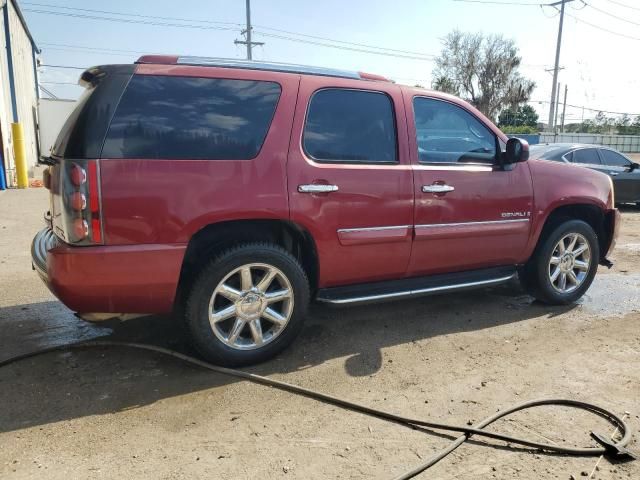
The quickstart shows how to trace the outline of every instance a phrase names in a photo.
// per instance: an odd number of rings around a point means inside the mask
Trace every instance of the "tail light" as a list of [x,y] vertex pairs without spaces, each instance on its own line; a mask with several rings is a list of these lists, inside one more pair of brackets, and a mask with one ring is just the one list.
[[64,212],[66,228],[66,240],[70,243],[80,245],[86,245],[101,244],[103,239],[102,230],[100,202],[99,167],[98,160],[66,160],[64,167],[64,177],[62,182],[64,190]]
[[77,187],[81,187],[86,181],[86,172],[84,168],[76,163],[72,163],[69,175],[72,184]]

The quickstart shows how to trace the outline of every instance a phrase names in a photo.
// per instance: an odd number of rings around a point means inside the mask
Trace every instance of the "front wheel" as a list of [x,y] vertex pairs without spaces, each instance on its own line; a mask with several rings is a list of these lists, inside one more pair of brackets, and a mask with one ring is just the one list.
[[187,301],[186,322],[192,342],[202,356],[215,363],[230,366],[240,366],[258,363],[274,356],[291,343],[301,329],[309,300],[309,286],[305,272],[296,259],[286,251],[275,245],[265,244],[246,244],[223,253],[213,260],[198,276]]
[[524,269],[524,283],[529,293],[539,300],[549,304],[560,305],[572,303],[581,297],[590,286],[596,273],[599,260],[599,246],[597,237],[591,226],[582,220],[570,220],[562,223],[543,239]]

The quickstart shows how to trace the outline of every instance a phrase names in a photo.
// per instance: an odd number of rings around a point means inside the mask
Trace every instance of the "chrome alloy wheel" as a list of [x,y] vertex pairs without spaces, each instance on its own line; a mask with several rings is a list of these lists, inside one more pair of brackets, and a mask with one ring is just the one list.
[[259,263],[252,263],[238,267],[227,275],[216,287],[209,302],[209,322],[214,333],[219,340],[229,347],[240,350],[249,350],[262,347],[276,339],[285,328],[292,315],[294,303],[293,290],[289,281],[282,271],[271,265]]
[[584,281],[589,271],[591,260],[591,250],[588,242],[583,235],[576,233],[569,233],[561,238],[555,246],[550,259],[548,267],[548,273],[549,279],[554,289],[562,293],[569,293],[577,289]]

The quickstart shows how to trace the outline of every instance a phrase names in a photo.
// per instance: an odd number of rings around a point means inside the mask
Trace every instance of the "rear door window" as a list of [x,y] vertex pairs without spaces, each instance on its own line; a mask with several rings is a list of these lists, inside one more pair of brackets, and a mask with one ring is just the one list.
[[624,167],[630,167],[630,161],[620,154],[611,150],[605,149],[601,149],[600,154],[602,158],[604,164],[609,166]]
[[111,123],[102,154],[104,158],[215,159],[243,160],[255,158],[259,153],[271,123],[281,91],[280,85],[275,82],[166,76],[135,75],[131,80],[122,98]]
[[461,107],[448,102],[430,98],[416,97],[413,102],[417,141],[418,155],[420,163],[494,163],[496,158],[496,137],[488,128],[472,115]]
[[600,159],[597,151],[593,148],[583,148],[585,149],[580,149],[573,152],[573,163],[600,165]]
[[322,162],[365,163],[397,163],[396,130],[392,101],[385,93],[361,90],[331,88],[317,91],[311,99],[303,135],[303,142],[305,153],[315,160]]

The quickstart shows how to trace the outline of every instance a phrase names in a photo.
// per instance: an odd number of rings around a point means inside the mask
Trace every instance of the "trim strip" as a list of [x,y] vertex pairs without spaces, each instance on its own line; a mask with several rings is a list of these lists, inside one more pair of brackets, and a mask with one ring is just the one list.
[[372,227],[352,228],[338,229],[337,232],[340,233],[363,232],[379,231],[410,228],[413,226],[411,225],[401,225],[397,226],[388,226]]
[[478,172],[487,172],[494,171],[496,166],[494,165],[456,165],[436,164],[430,165],[420,164],[418,165],[413,165],[413,170],[445,171],[455,171]]
[[415,228],[425,228],[448,227],[462,226],[479,225],[487,225],[500,224],[515,223],[528,222],[531,220],[528,218],[521,219],[509,219],[505,220],[485,221],[468,222],[454,223],[430,224],[425,224],[415,225]]
[[456,290],[466,288],[470,288],[500,284],[515,278],[517,274],[515,272],[507,276],[486,280],[449,285],[446,285],[415,290],[410,290],[377,295],[366,296],[338,299],[324,299],[321,297],[316,298],[320,302],[341,305],[360,303],[372,302],[402,297],[417,296],[432,293],[436,293]]

